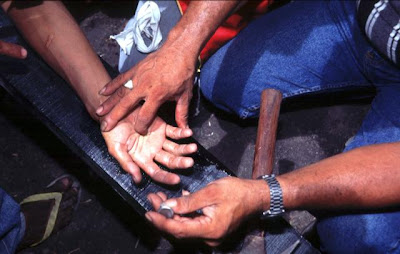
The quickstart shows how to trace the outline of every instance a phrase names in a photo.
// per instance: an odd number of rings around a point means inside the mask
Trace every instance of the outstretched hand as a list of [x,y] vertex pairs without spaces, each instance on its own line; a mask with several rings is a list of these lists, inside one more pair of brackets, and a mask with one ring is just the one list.
[[[226,235],[230,233],[239,226],[241,222],[251,214],[262,211],[269,206],[269,190],[267,184],[262,180],[246,180],[233,177],[226,177],[209,184],[204,188],[195,193],[177,198],[167,200],[166,195],[160,192],[156,194],[150,194],[148,197],[156,211],[162,203],[172,208],[175,214],[171,220],[158,213],[153,211],[146,213],[146,218],[159,229],[171,234],[177,238],[198,238],[204,240],[206,244],[213,246],[219,245]],[[193,218],[186,217],[183,215],[192,213],[200,209],[203,213]]]
[[[189,105],[192,95],[193,81],[196,59],[191,59],[185,55],[179,50],[173,47],[164,47],[151,54],[132,68],[126,72],[121,74],[105,86],[100,92],[101,95],[110,96],[95,112],[100,116],[104,116],[101,126],[103,131],[110,131],[128,114],[143,100],[145,101],[138,114],[136,122],[134,126],[135,131],[143,135],[147,133],[149,127],[156,116],[157,111],[163,102],[174,99],[177,103],[175,113],[176,122],[179,128],[188,128],[187,122]],[[131,90],[123,86],[130,80],[133,82],[133,89]]]
[[196,144],[186,144],[180,145],[166,138],[176,139],[174,140],[190,137],[193,132],[189,129],[183,129],[167,125],[161,118],[157,117],[155,119],[149,127],[149,132],[145,135],[140,135],[134,129],[135,122],[140,109],[140,107],[118,123],[116,127],[110,132],[102,132],[110,154],[118,161],[124,170],[131,174],[135,183],[139,183],[142,177],[140,169],[146,172],[153,180],[166,184],[175,184],[179,183],[180,179],[178,175],[160,169],[155,162],[158,162],[170,169],[187,168],[193,166],[194,162],[192,158],[183,156],[193,153],[197,150]]

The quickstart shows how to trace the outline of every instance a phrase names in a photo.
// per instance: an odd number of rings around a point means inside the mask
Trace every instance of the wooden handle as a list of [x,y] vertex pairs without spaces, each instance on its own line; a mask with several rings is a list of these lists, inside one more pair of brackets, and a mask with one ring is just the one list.
[[273,168],[275,147],[276,135],[277,128],[281,102],[282,100],[282,95],[280,91],[273,89],[266,89],[262,92],[261,99],[261,104],[255,151],[253,166],[252,178],[255,179],[260,176],[272,173]]

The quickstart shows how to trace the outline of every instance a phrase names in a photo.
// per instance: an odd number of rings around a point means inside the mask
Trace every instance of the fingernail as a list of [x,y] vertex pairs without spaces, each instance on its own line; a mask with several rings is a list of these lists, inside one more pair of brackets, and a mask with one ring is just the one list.
[[170,200],[163,203],[163,204],[170,207],[171,208],[178,206],[177,205],[177,204],[176,200]]
[[151,223],[152,221],[152,220],[151,216],[147,213],[145,215],[146,219],[150,221]]
[[193,159],[189,158],[187,158],[184,163],[186,168],[192,167],[194,164],[194,163]]
[[107,122],[106,121],[102,121],[101,126],[101,130],[104,132],[106,130],[107,126]]
[[20,54],[21,52],[21,55],[24,59],[27,55],[27,50],[24,48],[22,48]]
[[102,88],[99,92],[100,96],[101,95],[105,92],[106,88],[105,86],[104,88]]
[[105,107],[101,106],[96,110],[96,114],[100,114],[103,110],[104,108]]

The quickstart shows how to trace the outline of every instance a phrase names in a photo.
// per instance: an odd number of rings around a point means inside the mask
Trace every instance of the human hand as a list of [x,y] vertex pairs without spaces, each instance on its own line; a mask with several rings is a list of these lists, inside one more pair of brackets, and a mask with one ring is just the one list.
[[27,54],[27,53],[26,49],[19,45],[18,45],[11,43],[5,42],[0,40],[0,55],[4,55],[9,56],[13,58],[22,59],[26,58]]
[[[146,218],[155,225],[158,229],[169,233],[178,238],[199,238],[205,241],[205,243],[212,246],[216,246],[220,244],[226,235],[230,233],[240,225],[240,223],[250,215],[265,210],[269,205],[269,190],[267,184],[262,180],[246,180],[233,177],[225,177],[209,184],[204,188],[195,193],[181,197],[167,200],[166,195],[160,192],[156,194],[149,194],[148,197],[156,211],[162,203],[172,208],[175,214],[171,220],[158,213],[153,211],[146,213]],[[181,216],[196,211],[202,209],[202,214],[192,218]]]
[[197,150],[197,144],[186,144],[180,145],[166,138],[179,139],[186,138],[192,135],[192,130],[177,128],[166,124],[161,118],[157,117],[149,127],[149,132],[145,135],[140,135],[134,129],[135,120],[140,109],[138,108],[122,120],[118,122],[117,126],[110,132],[101,132],[107,144],[109,152],[120,164],[124,170],[131,174],[135,183],[140,183],[142,176],[139,168],[143,170],[155,181],[167,184],[175,184],[179,183],[180,179],[178,175],[160,169],[155,162],[156,161],[171,169],[186,168],[193,166],[194,162],[192,158],[183,156],[188,154],[193,153]]
[[[151,54],[128,71],[120,75],[106,85],[100,92],[101,95],[110,96],[95,112],[100,116],[104,116],[101,126],[103,131],[109,131],[113,129],[121,119],[135,108],[141,100],[145,101],[140,110],[134,127],[135,131],[141,134],[146,134],[161,104],[168,100],[175,100],[177,103],[175,113],[175,117],[178,127],[183,128],[188,128],[187,122],[189,105],[192,96],[193,80],[195,69],[196,58],[187,56],[180,50],[174,47],[164,47]],[[133,83],[133,90],[129,89],[123,86],[130,79]]]

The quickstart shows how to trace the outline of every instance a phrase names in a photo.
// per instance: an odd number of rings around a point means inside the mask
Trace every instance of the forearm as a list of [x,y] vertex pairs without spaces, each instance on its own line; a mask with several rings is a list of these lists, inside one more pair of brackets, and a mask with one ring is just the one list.
[[164,45],[167,47],[172,46],[170,47],[180,48],[189,57],[190,57],[196,60],[204,46],[211,37],[222,22],[226,19],[228,15],[246,1],[239,1],[236,0],[232,1],[191,1],[185,13],[179,22],[171,31]]
[[20,2],[7,1],[2,4],[3,8],[11,18],[23,36],[51,67],[69,83],[70,83],[84,103],[87,109],[93,118],[96,118],[95,110],[101,103],[105,99],[97,93],[110,79],[101,62],[75,21],[68,11],[61,2],[55,1],[44,1],[38,5],[30,7],[25,7],[26,3]]
[[[360,148],[329,158],[304,168],[278,177],[280,183],[283,191],[284,200],[284,204],[287,209],[332,209],[375,208],[395,206],[400,204],[400,155],[400,142],[396,143],[373,145]],[[270,204],[266,204],[267,208]]]

